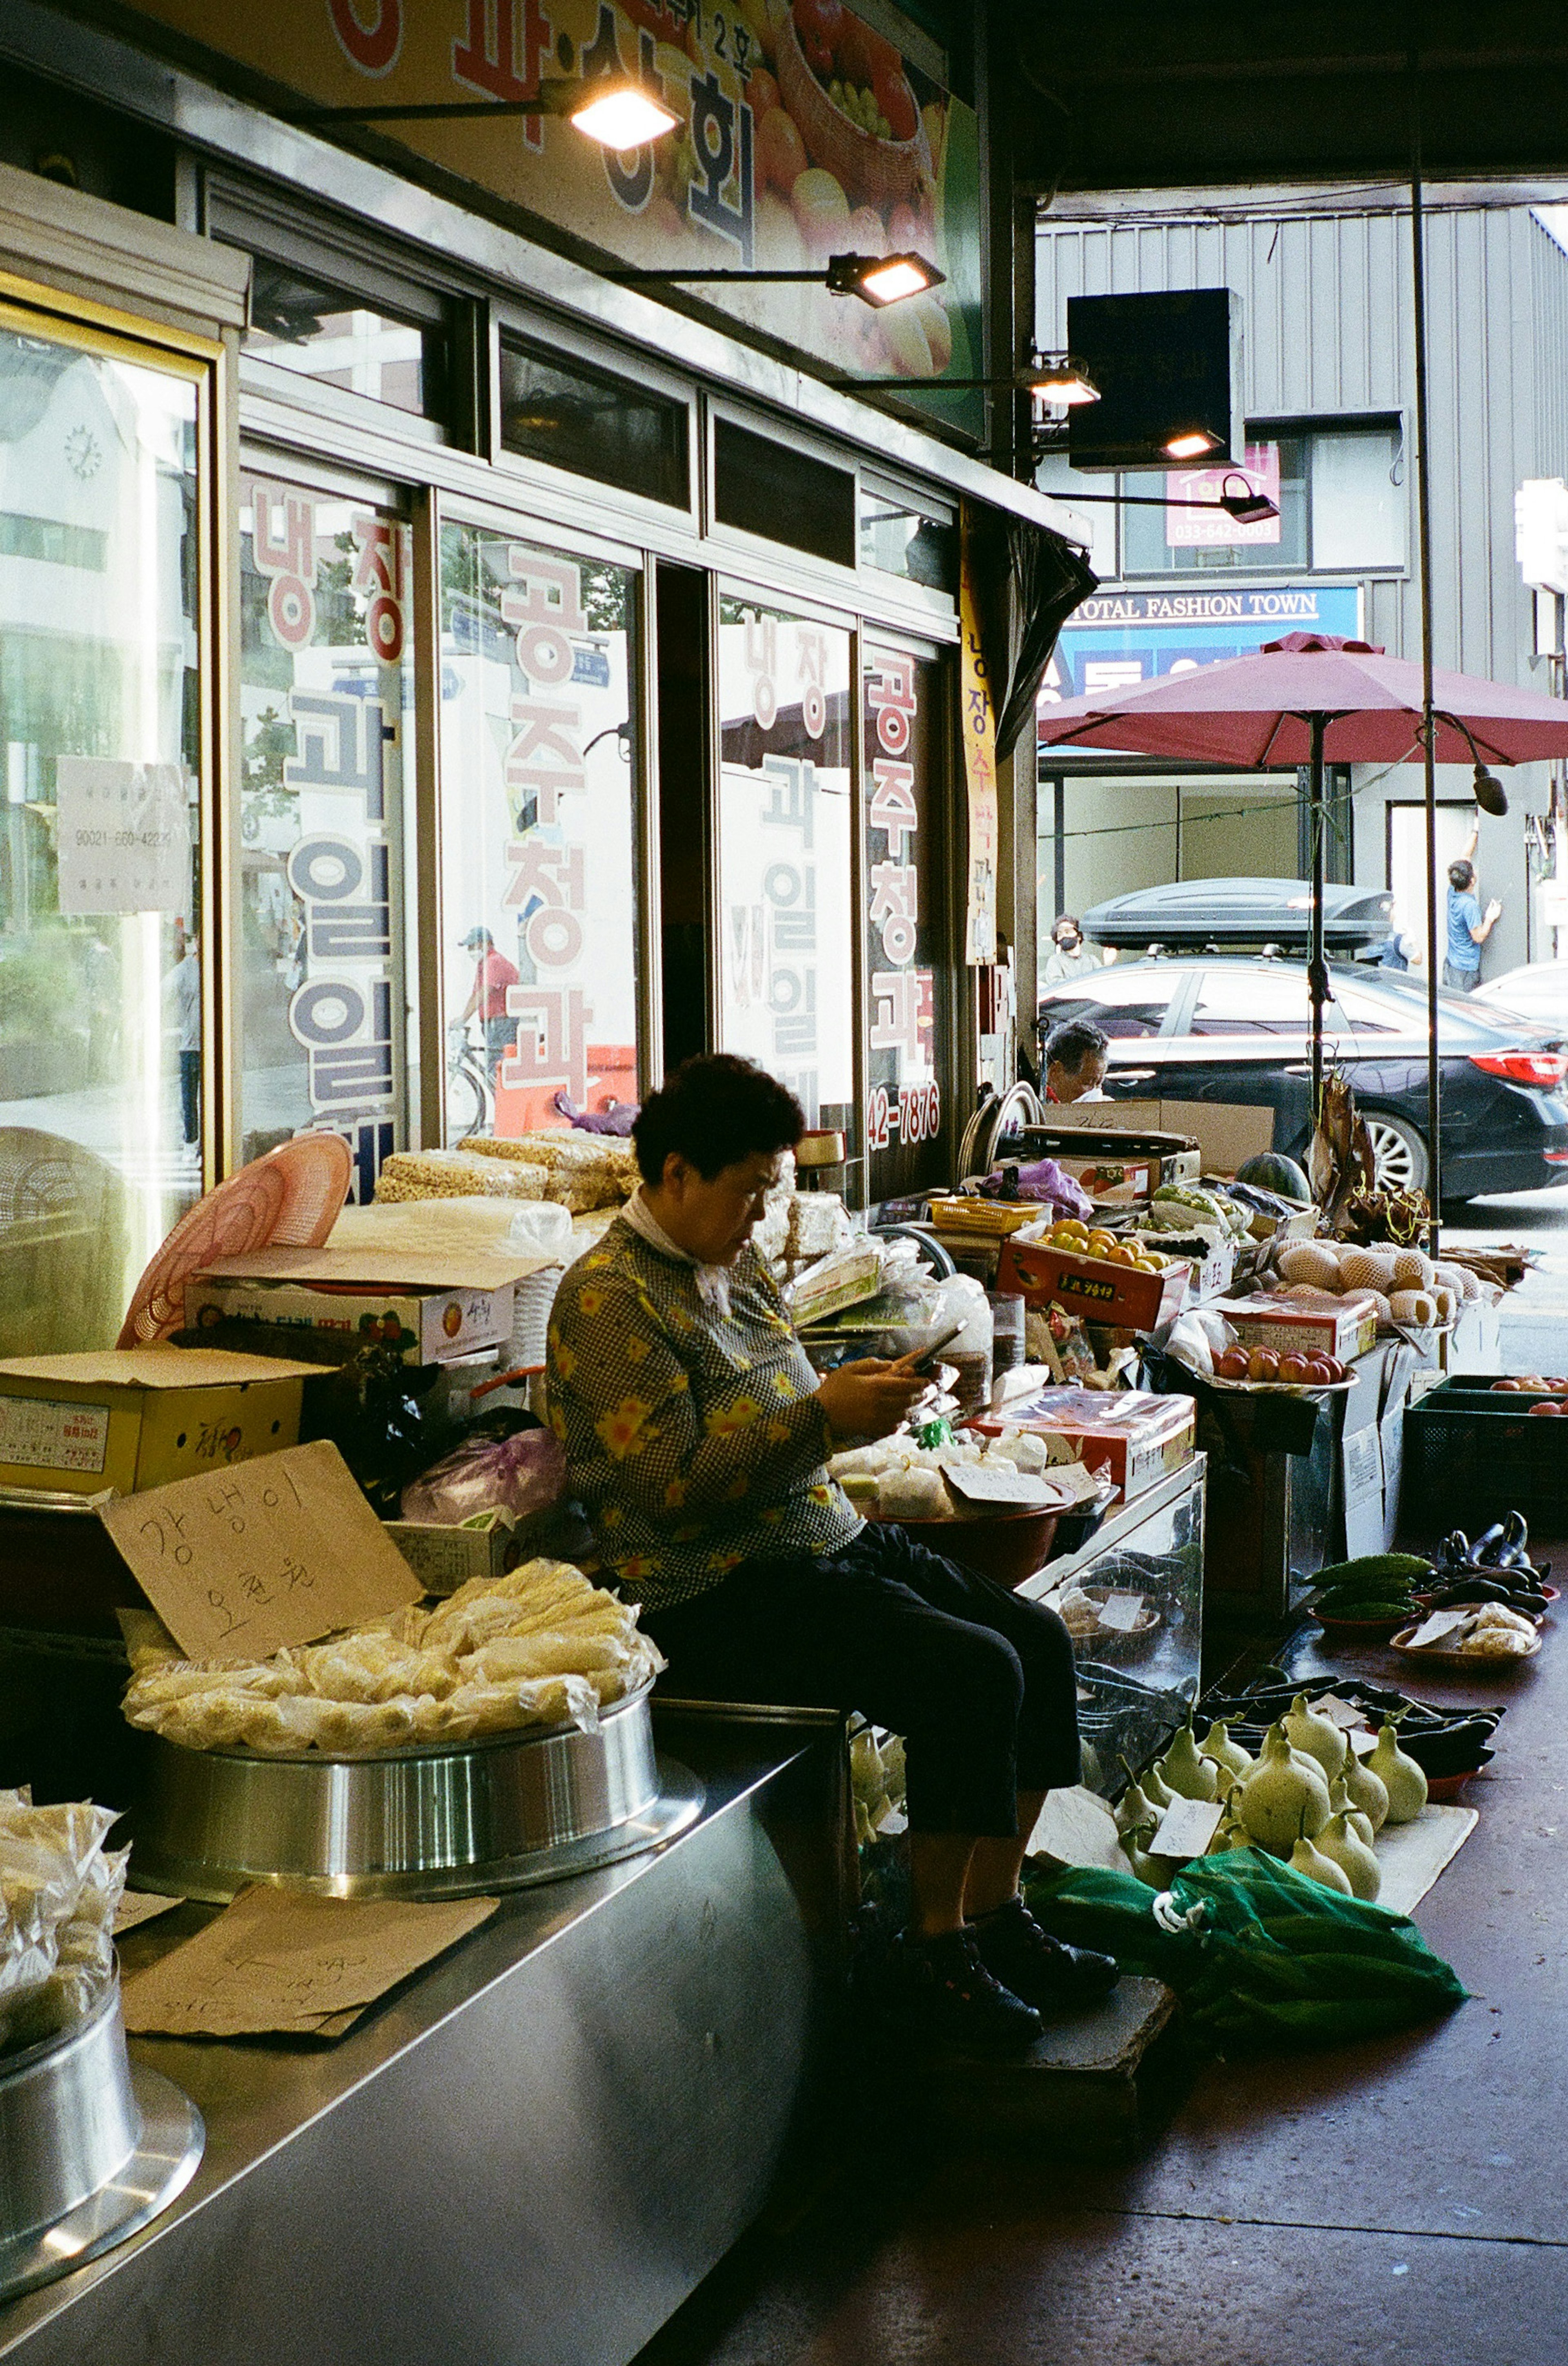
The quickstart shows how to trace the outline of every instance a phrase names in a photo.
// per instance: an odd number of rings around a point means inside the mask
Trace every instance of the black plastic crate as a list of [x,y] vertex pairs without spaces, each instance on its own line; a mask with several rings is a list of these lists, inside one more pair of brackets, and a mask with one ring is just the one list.
[[1537,1529],[1553,1535],[1568,1535],[1568,1418],[1541,1418],[1522,1411],[1492,1409],[1510,1406],[1508,1397],[1489,1397],[1485,1406],[1461,1392],[1449,1397],[1441,1386],[1407,1409],[1404,1418],[1401,1499],[1402,1525],[1416,1534],[1442,1533],[1458,1526],[1472,1536],[1516,1509]]

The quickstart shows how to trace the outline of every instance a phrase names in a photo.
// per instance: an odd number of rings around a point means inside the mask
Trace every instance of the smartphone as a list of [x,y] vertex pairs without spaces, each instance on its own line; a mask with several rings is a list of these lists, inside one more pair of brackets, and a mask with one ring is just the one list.
[[964,1325],[960,1324],[953,1326],[927,1348],[918,1353],[912,1352],[898,1360],[900,1364],[920,1376],[929,1376],[934,1369],[942,1350],[961,1335]]

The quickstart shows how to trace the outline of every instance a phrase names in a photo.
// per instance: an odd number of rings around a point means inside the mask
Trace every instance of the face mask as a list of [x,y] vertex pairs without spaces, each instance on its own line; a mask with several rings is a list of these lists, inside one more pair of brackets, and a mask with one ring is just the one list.
[[1057,947],[1064,952],[1077,950],[1082,940],[1076,932],[1067,931],[1062,933],[1056,940]]

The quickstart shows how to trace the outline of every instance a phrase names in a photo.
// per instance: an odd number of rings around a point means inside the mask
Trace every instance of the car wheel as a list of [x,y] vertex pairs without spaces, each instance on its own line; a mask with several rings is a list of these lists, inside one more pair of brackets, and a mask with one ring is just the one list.
[[1414,1127],[1402,1119],[1384,1112],[1375,1110],[1363,1112],[1373,1155],[1377,1186],[1383,1190],[1420,1190],[1425,1189],[1429,1176],[1429,1162],[1426,1142]]

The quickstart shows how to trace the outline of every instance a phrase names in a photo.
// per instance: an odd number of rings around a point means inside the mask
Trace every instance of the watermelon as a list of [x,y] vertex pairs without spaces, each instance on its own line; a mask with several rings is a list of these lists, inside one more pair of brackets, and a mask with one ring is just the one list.
[[1312,1195],[1307,1177],[1301,1166],[1292,1159],[1278,1153],[1270,1152],[1257,1155],[1247,1159],[1237,1170],[1236,1180],[1303,1205],[1312,1204]]

